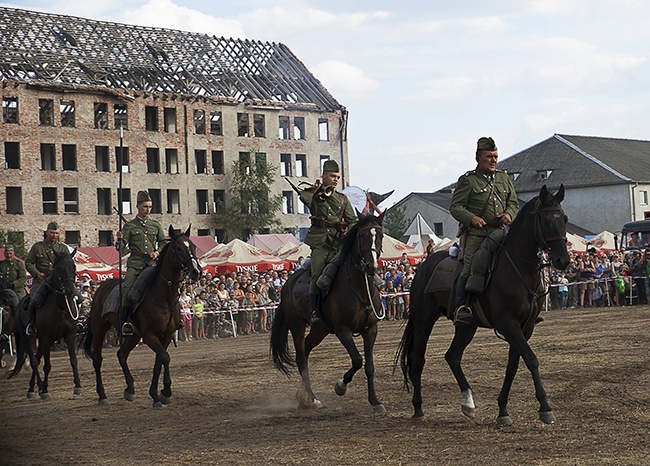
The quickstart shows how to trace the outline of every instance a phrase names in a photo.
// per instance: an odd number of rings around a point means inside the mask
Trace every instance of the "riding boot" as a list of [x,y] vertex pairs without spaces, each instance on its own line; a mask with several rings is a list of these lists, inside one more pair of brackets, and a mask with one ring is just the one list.
[[472,317],[472,313],[471,309],[467,304],[470,297],[465,288],[469,277],[465,276],[459,276],[457,281],[456,292],[456,304],[451,317],[454,324],[467,324],[471,323]]
[[34,323],[35,319],[36,309],[37,306],[34,299],[30,299],[28,310],[28,319],[26,329],[26,336],[37,336],[37,330]]
[[316,324],[321,322],[321,317],[320,319],[319,313],[321,301],[321,297],[320,293],[310,293],[309,297],[310,299],[310,308],[311,312],[310,319],[310,325],[312,326]]
[[131,305],[123,305],[120,310],[119,318],[121,333],[122,336],[130,336],[134,334],[134,329],[133,324],[129,321],[130,317]]

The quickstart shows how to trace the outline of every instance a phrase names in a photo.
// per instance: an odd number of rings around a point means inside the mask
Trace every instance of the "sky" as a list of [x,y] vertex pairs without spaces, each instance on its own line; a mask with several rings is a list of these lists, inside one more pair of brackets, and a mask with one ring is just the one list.
[[214,35],[284,43],[349,111],[348,143],[351,185],[379,193],[396,190],[381,206],[389,207],[413,192],[433,192],[456,181],[459,175],[475,167],[476,140],[483,135],[495,138],[501,160],[551,137],[554,133],[650,140],[650,2],[642,0],[430,0],[424,1],[344,0],[214,0],[139,0],[102,2],[54,0],[43,1],[21,0],[0,5],[137,25],[171,28]]

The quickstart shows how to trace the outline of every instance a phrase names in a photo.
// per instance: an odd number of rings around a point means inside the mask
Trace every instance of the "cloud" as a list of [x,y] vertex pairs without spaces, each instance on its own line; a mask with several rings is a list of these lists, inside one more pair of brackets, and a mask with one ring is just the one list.
[[353,98],[358,98],[366,96],[372,93],[380,87],[378,82],[366,76],[360,68],[338,60],[325,60],[312,67],[311,71],[329,91],[333,95],[338,99]]

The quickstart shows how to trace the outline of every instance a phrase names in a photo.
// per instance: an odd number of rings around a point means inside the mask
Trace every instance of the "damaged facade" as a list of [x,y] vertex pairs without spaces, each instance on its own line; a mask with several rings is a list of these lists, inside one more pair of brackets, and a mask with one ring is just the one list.
[[[152,196],[154,217],[183,230],[192,223],[192,234],[220,236],[221,232],[213,219],[218,200],[228,202],[232,162],[252,153],[278,168],[278,175],[288,176],[296,184],[318,178],[323,160],[334,159],[341,165],[342,187],[349,185],[346,132],[347,112],[284,44],[224,38],[172,30],[125,25],[0,7],[0,79],[2,83],[2,177],[0,203],[2,230],[22,231],[27,245],[39,240],[49,221],[59,222],[63,240],[74,246],[112,245],[118,222],[114,208],[118,205],[119,169],[123,177],[122,208],[127,218],[133,215],[137,190],[147,189]],[[286,231],[309,227],[308,215],[288,183],[279,176],[271,190],[284,196],[283,213],[279,216]],[[120,128],[123,128],[123,166],[119,168]]]

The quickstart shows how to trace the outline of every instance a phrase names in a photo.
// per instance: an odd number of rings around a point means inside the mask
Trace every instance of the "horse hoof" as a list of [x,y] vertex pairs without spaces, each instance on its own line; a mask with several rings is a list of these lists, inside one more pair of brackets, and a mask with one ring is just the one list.
[[76,388],[74,388],[73,394],[77,396],[82,396],[83,394],[83,389],[80,387]]
[[497,418],[497,425],[500,427],[508,426],[512,426],[514,424],[509,416],[501,416]]
[[165,396],[161,394],[159,396],[161,404],[167,405],[171,403],[171,397],[169,397]]
[[539,412],[539,417],[542,422],[546,424],[553,424],[556,422],[556,418],[554,414],[550,411],[548,412]]
[[29,399],[32,399],[36,397],[35,392],[31,391],[26,393],[26,397]]
[[347,385],[342,381],[344,380],[340,379],[335,383],[334,388],[335,393],[339,396],[341,396],[345,395],[347,390]]
[[99,399],[98,404],[98,405],[103,406],[105,406],[109,404],[107,398],[106,398]]
[[469,418],[475,418],[476,414],[476,408],[472,408],[464,405],[461,405],[461,410],[463,414]]
[[376,413],[383,414],[387,413],[387,411],[383,404],[381,404],[373,406],[373,411]]
[[134,394],[129,392],[125,390],[124,392],[124,396],[125,400],[129,401],[133,401],[134,399]]
[[424,419],[424,415],[423,412],[418,412],[420,413],[415,413],[413,414],[411,419],[415,421],[421,421]]
[[49,401],[51,398],[50,394],[48,393],[41,393],[40,396],[41,400],[45,401]]
[[158,401],[153,403],[153,408],[160,408],[164,407],[164,404],[162,402]]

